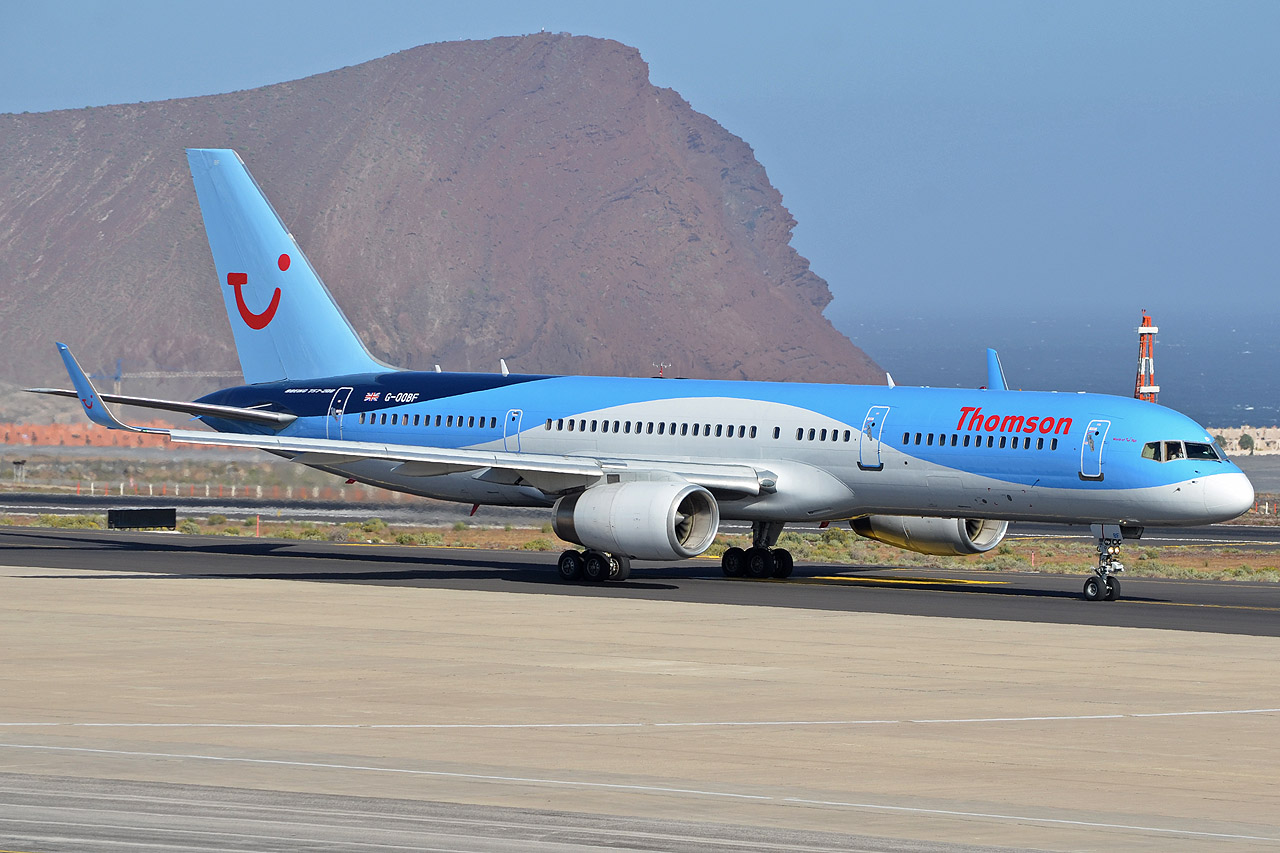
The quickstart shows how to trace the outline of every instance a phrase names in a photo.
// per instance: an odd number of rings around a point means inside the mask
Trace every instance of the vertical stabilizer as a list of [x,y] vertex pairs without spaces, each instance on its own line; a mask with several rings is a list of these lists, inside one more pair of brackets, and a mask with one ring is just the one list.
[[294,380],[387,370],[366,349],[234,149],[187,149],[188,160],[245,381],[252,384],[288,379]]

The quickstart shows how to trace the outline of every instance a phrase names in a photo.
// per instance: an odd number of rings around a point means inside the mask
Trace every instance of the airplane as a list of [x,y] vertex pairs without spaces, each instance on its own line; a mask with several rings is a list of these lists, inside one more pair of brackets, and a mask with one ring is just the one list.
[[[776,542],[788,523],[847,522],[860,536],[933,556],[977,554],[997,547],[1013,521],[1090,525],[1099,557],[1082,590],[1087,601],[1114,600],[1119,596],[1120,547],[1148,526],[1204,524],[1232,519],[1253,505],[1254,489],[1246,476],[1194,420],[1154,403],[1109,395],[1009,390],[996,352],[988,349],[988,387],[975,389],[707,380],[544,375],[494,374],[400,371],[372,357],[236,152],[229,149],[187,149],[188,160],[245,382],[189,402],[98,393],[65,344],[57,345],[75,389],[26,389],[79,399],[89,420],[108,428],[161,434],[178,443],[256,448],[347,479],[420,496],[474,504],[549,508],[557,536],[582,547],[561,553],[556,568],[564,581],[625,581],[634,561],[671,561],[697,557],[711,546],[723,519],[751,522],[752,547],[724,550],[720,568],[729,577],[786,578],[795,560]],[[212,431],[137,427],[118,420],[109,403],[191,414]]]

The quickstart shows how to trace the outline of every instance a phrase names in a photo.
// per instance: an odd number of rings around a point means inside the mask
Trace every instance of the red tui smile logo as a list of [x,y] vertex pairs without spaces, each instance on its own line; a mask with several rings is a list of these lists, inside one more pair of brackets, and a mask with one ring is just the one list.
[[[246,273],[227,273],[227,284],[234,289],[237,308],[242,319],[251,329],[260,330],[266,327],[273,319],[279,304],[281,296],[281,290],[277,287],[267,308],[262,313],[255,313],[248,308],[243,296],[242,287],[246,285],[248,277]],[[282,271],[287,270],[290,265],[290,257],[286,254],[281,254],[278,260],[278,266]]]

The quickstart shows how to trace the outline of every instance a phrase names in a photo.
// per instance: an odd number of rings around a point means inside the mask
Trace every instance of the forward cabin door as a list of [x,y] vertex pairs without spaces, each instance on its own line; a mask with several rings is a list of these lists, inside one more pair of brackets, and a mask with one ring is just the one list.
[[342,439],[342,424],[343,416],[353,389],[349,387],[344,387],[337,390],[330,401],[326,421],[326,437],[330,439]]
[[514,409],[507,412],[504,423],[504,449],[513,452],[520,452],[520,438],[522,410]]
[[884,467],[881,455],[881,441],[885,423],[889,410],[888,406],[873,406],[868,411],[863,424],[859,441],[859,469],[881,471]]
[[1093,420],[1089,424],[1082,440],[1080,468],[1080,478],[1087,480],[1103,480],[1103,452],[1106,438],[1111,422],[1107,420]]

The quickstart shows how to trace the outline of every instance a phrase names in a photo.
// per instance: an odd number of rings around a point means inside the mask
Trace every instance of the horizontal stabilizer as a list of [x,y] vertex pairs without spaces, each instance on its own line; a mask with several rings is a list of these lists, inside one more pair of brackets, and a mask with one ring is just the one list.
[[[177,401],[99,393],[97,397],[108,403],[175,412],[201,417],[205,416],[256,423],[279,429],[295,421],[297,415],[256,409],[181,401]],[[23,390],[33,393],[74,398],[79,396],[76,391],[66,389],[31,388]]]

